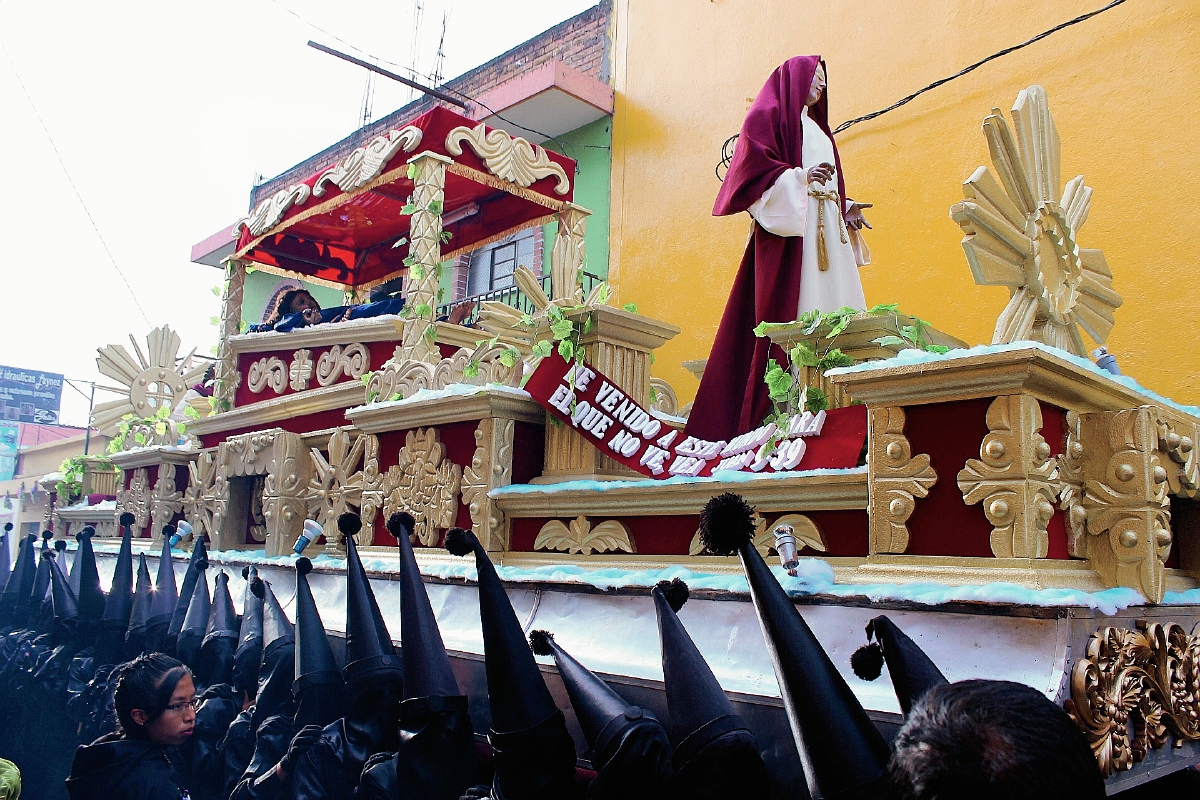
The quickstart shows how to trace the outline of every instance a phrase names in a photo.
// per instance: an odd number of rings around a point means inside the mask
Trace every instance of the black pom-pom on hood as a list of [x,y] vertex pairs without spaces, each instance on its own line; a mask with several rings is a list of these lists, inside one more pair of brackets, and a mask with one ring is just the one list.
[[700,516],[700,538],[708,551],[716,555],[732,555],[737,553],[741,546],[753,539],[755,528],[753,519],[754,510],[741,496],[734,493],[725,493],[711,499],[705,506]]

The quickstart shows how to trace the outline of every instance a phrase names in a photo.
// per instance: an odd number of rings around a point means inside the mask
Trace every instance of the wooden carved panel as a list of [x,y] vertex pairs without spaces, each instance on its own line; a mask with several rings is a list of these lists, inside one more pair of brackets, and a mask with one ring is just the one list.
[[1080,414],[1075,435],[1082,444],[1082,504],[1087,534],[1087,554],[1092,565],[1110,585],[1136,588],[1153,602],[1161,601],[1165,588],[1164,563],[1171,549],[1168,471],[1163,465],[1163,455],[1159,450],[1155,411],[1150,406],[1136,409]]
[[159,467],[157,480],[149,500],[149,510],[152,522],[152,540],[157,543],[161,542],[161,535],[162,527],[169,523],[183,508],[183,493],[176,488],[175,475],[176,465],[164,463]]
[[385,518],[398,511],[406,511],[416,519],[414,534],[416,539],[425,546],[435,546],[439,543],[442,531],[454,525],[457,516],[458,500],[462,477],[462,468],[448,459],[437,428],[424,428],[407,432],[405,445],[399,452],[397,464],[389,468],[382,479],[383,503]]
[[582,515],[565,524],[558,520],[551,520],[542,527],[533,545],[534,550],[546,550],[585,555],[618,552],[636,553],[636,547],[628,528],[618,520],[607,520],[594,527],[588,518]]
[[461,484],[462,501],[467,504],[471,515],[473,531],[488,551],[501,551],[507,549],[508,540],[505,517],[488,494],[492,489],[510,484],[512,479],[512,460],[515,430],[515,420],[488,418],[480,420],[475,432],[476,448],[471,463],[463,472]]
[[1144,760],[1150,749],[1161,749],[1172,736],[1177,744],[1200,741],[1200,636],[1188,635],[1180,625],[1138,622],[1139,631],[1106,626],[1090,637],[1084,656],[1076,662],[1071,672],[1070,697],[1065,703],[1066,710],[1082,729],[1105,778]]
[[373,544],[373,525],[379,505],[378,457],[379,446],[377,436],[362,433],[352,438],[349,428],[340,428],[330,437],[326,455],[316,448],[311,448],[312,474],[307,491],[307,509],[309,516],[322,524],[329,547],[344,553],[344,545],[337,527],[337,518],[353,508],[359,510],[363,525],[355,540],[357,545],[366,546]]
[[930,488],[937,482],[937,475],[930,463],[930,456],[926,454],[911,455],[911,446],[904,434],[905,416],[903,409],[898,407],[870,408],[868,415],[868,507],[870,522],[870,553],[904,553],[908,547],[909,535],[906,523],[915,509],[916,500],[927,496]]
[[996,397],[987,411],[986,420],[989,430],[980,447],[980,459],[970,459],[958,475],[958,485],[968,506],[982,502],[985,515],[994,528],[991,535],[991,550],[996,557],[1044,558],[1047,554],[1049,543],[1047,525],[1054,513],[1054,501],[1058,493],[1056,459],[1050,457],[1051,448],[1040,433],[1043,422],[1038,400],[1026,394]]
[[148,479],[148,472],[146,468],[138,468],[133,471],[128,487],[119,489],[117,493],[117,505],[118,513],[128,512],[133,514],[135,518],[135,530],[141,530],[148,524],[150,517],[150,496],[151,490]]

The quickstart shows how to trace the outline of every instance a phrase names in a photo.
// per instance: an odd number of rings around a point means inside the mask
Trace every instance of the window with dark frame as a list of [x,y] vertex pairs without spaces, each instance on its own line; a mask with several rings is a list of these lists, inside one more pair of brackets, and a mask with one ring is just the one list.
[[513,242],[494,248],[490,254],[490,270],[489,291],[513,285],[513,277],[517,264],[517,243]]

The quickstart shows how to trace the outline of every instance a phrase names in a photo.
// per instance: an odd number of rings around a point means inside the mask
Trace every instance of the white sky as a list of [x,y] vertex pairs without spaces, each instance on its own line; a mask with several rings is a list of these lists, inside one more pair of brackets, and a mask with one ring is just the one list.
[[[198,3],[0,0],[0,85],[0,149],[4,163],[0,213],[0,364],[63,373],[69,378],[96,379],[95,348],[110,343],[127,343],[131,332],[141,343],[150,328],[168,322],[183,338],[183,349],[206,353],[217,339],[210,318],[220,310],[211,290],[221,277],[219,270],[189,263],[190,247],[244,214],[255,175],[273,176],[358,129],[366,71],[305,46],[309,38],[348,52],[348,43],[376,57],[407,66],[412,63],[415,0],[337,0],[208,0]],[[416,67],[423,74],[432,70],[444,13],[448,13],[443,77],[458,75],[595,4],[596,0],[424,0]],[[16,76],[20,76],[100,233],[149,319],[147,324],[101,244]],[[409,101],[411,90],[379,76],[373,106],[376,120]],[[62,422],[84,424],[88,402],[65,387]]]

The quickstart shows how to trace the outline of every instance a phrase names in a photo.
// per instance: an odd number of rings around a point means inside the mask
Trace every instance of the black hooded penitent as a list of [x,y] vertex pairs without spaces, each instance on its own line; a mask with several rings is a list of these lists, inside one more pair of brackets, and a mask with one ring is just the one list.
[[210,612],[205,635],[201,646],[199,678],[205,686],[230,683],[232,679],[233,655],[236,648],[239,624],[236,612],[228,587],[229,576],[222,570],[216,577],[214,587]]
[[299,727],[312,724],[325,726],[342,715],[343,680],[322,622],[307,577],[312,568],[311,560],[301,556],[296,563],[297,572],[294,682],[292,690],[297,704],[296,722]]
[[91,539],[95,533],[95,528],[86,525],[77,536],[78,547],[72,569],[72,574],[76,581],[75,585],[81,622],[88,625],[96,625],[103,617],[106,601],[101,585]]
[[768,774],[755,738],[728,698],[677,615],[689,596],[688,586],[678,579],[661,582],[652,589],[660,635],[665,690],[669,719],[668,731],[675,748],[672,758],[673,775],[671,795],[679,798],[768,797],[770,791]]
[[178,600],[178,595],[173,561],[170,544],[170,538],[175,532],[174,526],[168,525],[163,527],[162,536],[163,540],[158,569],[156,576],[155,590],[147,623],[147,644],[155,650],[162,650]]
[[179,596],[167,633],[167,645],[173,652],[176,647],[179,635],[183,628],[184,622],[198,578],[207,566],[207,558],[203,535],[197,534],[186,572],[180,588]]
[[388,519],[387,528],[397,539],[400,553],[401,627],[404,674],[404,699],[400,708],[399,738],[397,755],[365,771],[358,792],[366,800],[401,797],[407,800],[458,800],[474,781],[476,762],[473,731],[468,711],[467,698],[460,693],[413,552],[409,537],[414,527],[413,517],[404,513],[395,513]]
[[860,679],[871,681],[877,679],[881,673],[882,663],[886,661],[893,687],[903,714],[907,716],[913,705],[933,686],[949,682],[920,647],[886,616],[882,615],[871,619],[866,626],[868,644],[856,650],[851,659],[852,669]]
[[196,568],[196,577],[190,597],[188,607],[177,640],[177,656],[195,672],[200,668],[200,651],[203,639],[206,633],[211,609],[210,595],[206,575],[207,559],[203,558],[194,564]]
[[862,800],[886,796],[885,770],[891,750],[774,575],[753,546],[753,511],[739,495],[728,493],[712,499],[701,514],[700,533],[702,542],[713,554],[739,556],[772,660],[812,800],[853,797]]
[[243,611],[239,631],[237,648],[234,655],[233,681],[235,688],[247,692],[252,696],[256,694],[263,648],[263,599],[253,591],[254,582],[259,580],[255,566],[246,566],[242,571],[245,587],[243,598]]
[[451,554],[462,556],[474,553],[478,576],[478,588],[491,721],[490,741],[495,757],[494,792],[508,800],[519,800],[567,796],[574,782],[575,746],[566,728],[564,716],[554,703],[503,586],[488,555],[473,533],[453,527],[446,535],[445,546]]
[[598,774],[589,787],[589,797],[595,800],[653,800],[662,796],[670,781],[672,748],[664,728],[650,711],[628,703],[607,684],[559,646],[547,631],[533,631],[529,637],[534,654],[553,657],[582,731],[592,751],[592,764]]
[[346,586],[346,664],[342,671],[346,684],[367,683],[376,678],[402,680],[401,658],[395,652],[391,639],[358,554],[354,538],[361,528],[361,520],[355,514],[342,514],[337,521],[345,540],[347,549]]
[[136,587],[125,640],[125,660],[133,659],[145,651],[150,643],[147,636],[147,625],[153,601],[152,583],[144,553],[139,553]]

